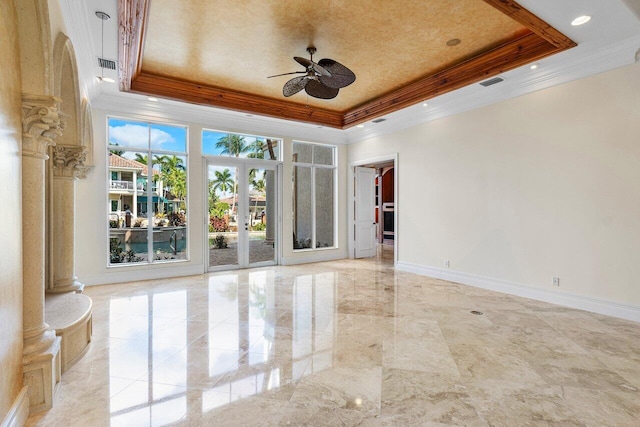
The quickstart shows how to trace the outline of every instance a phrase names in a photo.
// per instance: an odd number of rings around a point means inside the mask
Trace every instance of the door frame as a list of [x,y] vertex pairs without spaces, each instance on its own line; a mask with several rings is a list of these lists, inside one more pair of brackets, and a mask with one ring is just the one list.
[[356,200],[354,190],[355,192],[355,167],[360,166],[372,166],[378,163],[385,163],[393,160],[394,168],[394,200],[395,204],[394,225],[394,268],[398,262],[398,244],[400,235],[399,231],[399,174],[398,170],[399,164],[399,157],[397,152],[381,156],[355,161],[349,163],[348,174],[348,204],[347,208],[349,221],[348,234],[348,250],[349,258],[355,259],[355,206]]
[[[203,252],[205,272],[224,271],[275,265],[280,265],[282,250],[282,184],[282,161],[277,161],[246,158],[203,156],[203,207],[205,224],[204,229],[206,235],[204,239]],[[238,176],[238,188],[242,184],[248,184],[246,180],[249,169],[253,167],[257,169],[274,169],[276,173],[274,200],[276,212],[274,225],[276,229],[274,233],[275,240],[274,245],[274,262],[266,261],[250,264],[247,256],[246,264],[240,262],[242,258],[238,250],[238,264],[212,267],[209,264],[209,237],[208,172],[210,166],[221,166],[238,168],[247,172],[246,176]],[[238,228],[238,249],[241,241],[246,245],[246,254],[249,254],[248,250],[249,234],[241,238],[241,230]],[[241,198],[238,190],[238,203]],[[238,208],[238,217],[242,214]]]

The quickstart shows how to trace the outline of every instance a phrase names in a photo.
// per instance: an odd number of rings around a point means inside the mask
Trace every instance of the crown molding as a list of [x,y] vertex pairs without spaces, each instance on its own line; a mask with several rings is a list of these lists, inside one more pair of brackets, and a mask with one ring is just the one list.
[[237,112],[228,110],[162,99],[157,102],[148,101],[145,96],[121,92],[116,94],[101,94],[92,101],[92,109],[99,109],[114,114],[122,114],[139,115],[151,117],[167,117],[189,123],[197,123],[209,128],[225,131],[262,135],[281,138],[289,138],[340,145],[348,143],[347,136],[342,130],[322,126]]
[[364,129],[351,128],[345,131],[348,135],[348,142],[352,143],[380,136],[449,116],[461,113],[534,92],[635,63],[635,56],[640,46],[640,35],[618,43],[614,46],[602,46],[595,48],[586,45],[577,47],[544,60],[538,70],[534,73],[526,66],[501,74],[505,80],[501,84],[485,88],[474,84],[429,100],[429,107],[425,108],[420,104],[414,105],[398,112],[385,116],[386,121],[378,124],[368,123]]

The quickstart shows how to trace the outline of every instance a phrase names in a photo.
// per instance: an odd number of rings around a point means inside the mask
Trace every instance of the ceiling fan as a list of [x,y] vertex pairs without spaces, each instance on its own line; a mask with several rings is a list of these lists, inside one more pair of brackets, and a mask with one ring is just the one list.
[[331,59],[322,59],[317,63],[313,61],[313,55],[316,51],[316,47],[310,46],[306,49],[310,55],[310,59],[299,57],[294,57],[294,60],[305,67],[306,71],[299,71],[269,76],[268,78],[294,74],[304,74],[306,75],[296,77],[286,82],[283,88],[283,95],[288,98],[304,89],[307,94],[313,97],[323,99],[331,99],[336,97],[340,89],[349,85],[355,81],[356,77],[354,73],[345,66]]

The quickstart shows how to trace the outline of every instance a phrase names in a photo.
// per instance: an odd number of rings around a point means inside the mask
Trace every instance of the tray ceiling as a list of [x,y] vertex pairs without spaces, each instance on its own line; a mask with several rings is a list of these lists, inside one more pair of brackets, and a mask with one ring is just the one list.
[[[311,2],[307,0],[230,2],[219,0],[186,0],[179,2],[168,0],[119,0],[120,48],[120,89],[196,103],[343,128],[348,127],[478,81],[573,46],[573,42],[511,0],[428,0],[393,2],[380,0]],[[318,49],[313,61],[331,58],[349,67],[357,76],[356,82],[342,90],[334,100],[321,100],[307,96],[303,91],[289,98],[282,97],[282,86],[291,76],[266,78],[270,75],[303,70],[292,56],[309,57],[305,49],[311,44]],[[453,38],[461,41],[455,47],[446,44]]]

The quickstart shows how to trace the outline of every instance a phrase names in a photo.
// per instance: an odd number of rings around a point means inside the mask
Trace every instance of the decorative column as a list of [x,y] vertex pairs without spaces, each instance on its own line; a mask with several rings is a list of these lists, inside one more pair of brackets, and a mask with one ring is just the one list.
[[32,412],[52,408],[54,390],[55,384],[60,380],[60,361],[58,357],[60,346],[60,340],[45,322],[45,161],[49,158],[47,154],[48,146],[55,145],[54,138],[62,134],[63,126],[58,115],[58,106],[62,99],[55,97],[23,94],[22,101],[22,205],[23,223],[22,227],[23,243],[23,377],[29,391],[30,407]]
[[47,291],[51,293],[81,292],[84,286],[75,276],[74,253],[75,195],[75,181],[81,176],[85,174],[84,161],[87,155],[86,148],[81,146],[57,145],[53,148],[53,176],[52,194],[53,198],[52,211],[53,267],[53,280],[50,287]]

